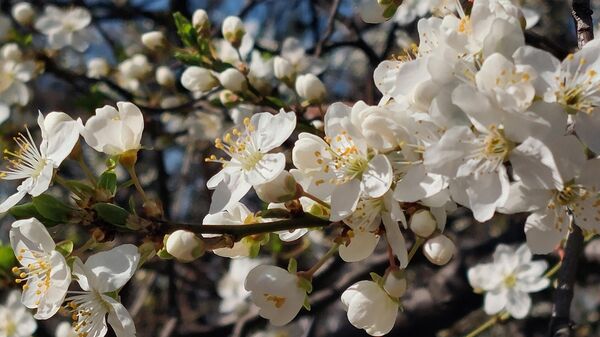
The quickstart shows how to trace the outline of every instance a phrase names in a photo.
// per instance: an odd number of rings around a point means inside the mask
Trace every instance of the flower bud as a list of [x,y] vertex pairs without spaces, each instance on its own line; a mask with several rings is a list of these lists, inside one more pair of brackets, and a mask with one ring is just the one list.
[[155,74],[157,83],[165,87],[170,87],[174,86],[175,82],[175,76],[174,74],[169,67],[165,66],[162,66],[158,67]]
[[410,229],[417,235],[424,238],[431,236],[436,229],[437,225],[436,221],[430,211],[426,210],[419,210],[413,214],[410,220]]
[[444,235],[440,234],[426,241],[423,247],[423,253],[431,263],[438,265],[444,265],[448,263],[454,254],[456,249],[455,245],[449,238]]
[[193,13],[192,20],[193,27],[195,28],[197,32],[201,33],[206,32],[210,29],[210,21],[207,12],[203,9],[198,9]]
[[255,186],[255,190],[259,198],[265,202],[274,203],[280,203],[295,199],[298,193],[297,184],[292,174],[287,171],[282,171],[275,179],[269,182]]
[[191,91],[205,92],[215,87],[219,84],[217,80],[210,70],[201,67],[195,66],[191,66],[184,71],[181,77],[181,82],[182,86]]
[[230,108],[234,106],[239,102],[239,98],[236,94],[229,90],[222,90],[219,94],[219,99],[222,105],[226,107]]
[[390,296],[398,298],[404,295],[406,291],[407,287],[407,281],[403,271],[399,270],[394,270],[387,273],[384,279],[383,288]]
[[222,28],[222,34],[225,39],[232,45],[236,48],[240,46],[243,37],[245,33],[245,29],[243,23],[239,17],[233,16],[229,16],[223,21]]
[[165,246],[167,252],[172,256],[182,262],[191,262],[204,254],[204,245],[203,241],[191,232],[183,230],[178,230],[167,236]]
[[32,23],[35,12],[33,8],[30,3],[24,2],[20,2],[15,4],[12,8],[11,12],[14,19],[20,24],[24,26],[28,26]]
[[156,50],[159,48],[165,47],[166,45],[166,39],[163,33],[159,31],[152,31],[150,32],[145,33],[141,36],[141,40],[144,45],[151,50]]
[[326,89],[324,85],[318,77],[313,74],[304,74],[306,75],[301,75],[296,79],[295,88],[299,96],[306,100],[312,104],[321,102],[325,97],[326,93]]
[[229,68],[219,74],[218,78],[220,82],[223,87],[230,90],[234,92],[244,92],[247,88],[247,82],[245,76],[238,70],[234,68]]
[[0,51],[2,58],[9,60],[18,61],[20,60],[22,56],[22,52],[21,51],[16,43],[8,43],[4,45]]
[[100,57],[96,57],[89,60],[87,64],[87,76],[91,78],[98,78],[108,76],[110,71],[110,67],[108,63],[105,59]]
[[292,64],[286,59],[279,56],[275,56],[273,63],[274,69],[274,74],[276,78],[286,83],[293,83],[295,75],[295,70]]

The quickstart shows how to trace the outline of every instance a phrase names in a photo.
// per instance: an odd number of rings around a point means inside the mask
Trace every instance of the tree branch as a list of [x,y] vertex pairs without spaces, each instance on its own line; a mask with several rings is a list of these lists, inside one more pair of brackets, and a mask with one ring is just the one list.
[[327,24],[327,27],[322,38],[318,42],[315,49],[315,56],[320,56],[324,45],[330,38],[334,31],[335,17],[339,8],[341,0],[334,0],[331,6],[331,9]]
[[588,42],[594,38],[593,32],[592,11],[590,7],[590,0],[573,0],[572,7],[572,15],[575,21],[576,27],[578,46],[580,49]]

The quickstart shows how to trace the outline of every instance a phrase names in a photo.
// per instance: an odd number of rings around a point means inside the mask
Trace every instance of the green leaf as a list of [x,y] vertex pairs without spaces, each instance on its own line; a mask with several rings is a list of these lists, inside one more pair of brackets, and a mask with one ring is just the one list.
[[273,105],[278,106],[276,107],[282,108],[286,107],[286,106],[285,102],[278,98],[279,97],[268,96],[264,98]]
[[40,214],[33,204],[33,203],[20,204],[22,205],[13,206],[8,212],[15,218],[19,220],[22,219],[35,218],[41,222],[47,227],[51,227],[59,224],[60,223],[46,218]]
[[117,189],[117,177],[114,171],[110,170],[111,171],[105,171],[100,177],[97,184],[97,187],[102,190],[106,192],[109,196],[113,197],[116,193]]
[[116,205],[108,203],[95,203],[92,207],[96,212],[99,217],[105,221],[111,224],[122,227],[126,227],[127,221],[130,215],[126,210]]
[[0,246],[0,269],[8,271],[11,270],[12,267],[16,265],[17,261],[14,255],[12,248],[9,246]]
[[64,183],[72,192],[80,196],[85,195],[89,195],[93,194],[94,190],[95,189],[91,186],[87,184],[77,180],[65,180]]
[[72,253],[74,246],[73,242],[70,240],[66,240],[58,243],[57,244],[55,249],[65,257],[67,257]]
[[177,33],[180,38],[185,46],[190,47],[195,47],[195,43],[197,39],[197,34],[191,22],[184,16],[179,12],[173,14],[175,25],[177,29]]
[[38,212],[45,218],[59,223],[64,223],[69,220],[74,209],[68,205],[50,195],[46,194],[42,194],[32,199],[33,205]]

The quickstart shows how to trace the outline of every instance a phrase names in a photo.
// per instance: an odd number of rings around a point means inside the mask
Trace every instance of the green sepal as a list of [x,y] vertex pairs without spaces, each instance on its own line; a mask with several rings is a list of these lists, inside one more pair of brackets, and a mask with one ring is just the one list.
[[250,258],[254,258],[257,257],[260,251],[261,245],[260,243],[252,242],[251,247],[250,245],[249,256]]
[[311,311],[311,305],[309,299],[309,298],[310,297],[306,296],[304,301],[303,306],[307,311]]
[[312,293],[313,289],[312,281],[302,276],[298,277],[298,285],[300,288],[305,290],[307,294],[308,294]]
[[[66,257],[66,262],[71,271],[72,270],[73,270],[74,263],[76,258],[78,257],[74,256],[71,256],[67,258]],[[73,276],[73,280],[76,281],[77,279],[77,278],[74,274]]]
[[288,266],[287,268],[288,272],[293,274],[297,273],[297,260],[294,258],[290,258],[289,263],[288,261]]
[[394,4],[391,4],[386,8],[382,14],[383,17],[387,19],[390,19],[396,12],[398,8],[398,5]]
[[60,223],[46,218],[39,213],[32,202],[15,206],[14,206],[9,210],[9,214],[10,214],[15,218],[19,220],[22,219],[35,218],[41,222],[47,227],[51,227],[55,226]]
[[62,223],[68,222],[74,210],[73,208],[59,200],[48,194],[43,194],[36,197],[32,198],[33,205],[38,212],[45,218],[51,220],[55,222]]
[[99,189],[105,191],[110,197],[114,197],[116,193],[117,189],[117,177],[114,171],[112,170],[108,170],[110,171],[105,171],[100,177],[97,183],[98,190]]
[[5,245],[1,245],[0,248],[0,270],[10,271],[12,267],[16,265],[17,261],[11,246]]
[[174,257],[167,252],[166,248],[163,247],[163,248],[159,250],[156,254],[156,256],[160,258],[160,259],[169,260],[173,259]]
[[371,272],[370,275],[372,280],[376,283],[381,286],[383,286],[384,282],[384,278],[376,273],[375,272]]
[[74,246],[73,242],[70,240],[66,240],[60,242],[56,244],[56,246],[55,250],[65,257],[68,257],[72,253]]
[[96,212],[99,217],[105,221],[113,225],[121,227],[126,227],[127,223],[130,213],[124,209],[116,205],[108,203],[95,203],[92,207]]
[[279,108],[283,108],[286,107],[286,103],[277,97],[271,96],[266,96],[265,99],[267,101],[273,105]]

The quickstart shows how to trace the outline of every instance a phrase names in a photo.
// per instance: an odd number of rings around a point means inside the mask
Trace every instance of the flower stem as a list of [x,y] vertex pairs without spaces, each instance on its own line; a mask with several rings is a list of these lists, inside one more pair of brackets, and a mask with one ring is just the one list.
[[305,191],[303,191],[302,194],[304,196],[329,209],[331,208],[330,204],[309,193]]
[[329,250],[329,251],[320,258],[315,265],[312,266],[308,271],[304,272],[301,273],[303,277],[307,278],[308,279],[312,279],[313,275],[324,265],[326,261],[330,259],[337,251],[340,245],[336,243]]
[[89,181],[94,185],[96,185],[97,180],[94,174],[90,168],[85,161],[82,155],[77,158],[77,162]]
[[408,260],[409,264],[410,262],[416,253],[417,251],[424,242],[425,240],[419,237],[417,237],[415,242],[410,251],[408,255]]
[[477,336],[483,332],[487,330],[493,326],[497,323],[504,320],[508,318],[508,313],[504,312],[503,312],[494,316],[479,326],[474,330],[465,336],[466,337],[473,337]]
[[148,201],[147,195],[146,194],[143,188],[140,183],[136,172],[134,167],[126,167],[128,172],[135,187],[139,194],[141,195],[144,202]]

